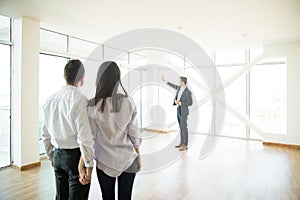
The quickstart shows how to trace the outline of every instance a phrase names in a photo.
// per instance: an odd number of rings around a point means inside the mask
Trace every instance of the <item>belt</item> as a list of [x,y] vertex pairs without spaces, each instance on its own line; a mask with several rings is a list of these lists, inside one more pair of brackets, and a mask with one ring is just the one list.
[[80,150],[79,146],[78,148],[71,149],[57,148],[53,149],[56,151],[60,151],[71,152],[80,151]]

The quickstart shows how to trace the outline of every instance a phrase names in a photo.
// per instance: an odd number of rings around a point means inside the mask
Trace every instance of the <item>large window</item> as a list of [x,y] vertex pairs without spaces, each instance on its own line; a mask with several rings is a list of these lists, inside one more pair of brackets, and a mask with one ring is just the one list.
[[[146,128],[148,124],[150,116],[149,103],[151,103],[148,92],[153,86],[142,86],[143,81],[147,79],[148,72],[146,68],[141,67],[146,64],[145,58],[144,60],[142,56],[135,55],[134,53],[124,53],[115,60],[119,66],[121,71],[121,80],[125,89],[133,99],[136,105],[138,114],[138,121],[140,129]],[[119,51],[108,48],[105,48],[105,52],[110,51],[109,54],[116,55],[120,54],[120,49]]]
[[[242,76],[236,79],[233,83],[226,87],[225,88],[225,98],[226,104],[227,104],[237,111],[237,112],[243,116],[246,116],[246,75],[242,75]],[[225,113],[225,118],[223,128],[223,135],[227,136],[231,136],[235,137],[244,138],[246,137],[246,125],[234,115],[227,111]],[[244,67],[236,66],[232,66],[234,67],[217,67],[217,69],[221,78],[224,83],[229,79],[236,73]]]
[[251,107],[250,111],[251,121],[263,131],[263,132],[271,134],[286,134],[286,123],[287,115],[286,104],[287,96],[286,92],[287,88],[287,71],[285,59],[279,60],[277,59],[273,61],[269,60],[268,63],[264,62],[260,64],[253,67],[250,72],[250,84],[251,91],[250,99]]
[[[41,28],[41,47],[40,66],[40,105],[64,84],[63,75],[63,67],[69,58],[79,58],[86,66],[86,83],[81,89],[88,98],[92,98],[94,93],[94,80],[100,63],[105,59],[114,59],[120,66],[123,84],[128,91],[132,91],[135,82],[140,82],[140,87],[134,89],[131,95],[137,106],[140,129],[155,127],[156,123],[161,123],[165,117],[167,126],[176,121],[176,111],[170,102],[174,95],[168,87],[161,87],[159,79],[162,74],[169,75],[168,67],[172,68],[179,73],[187,74],[188,84],[193,93],[194,101],[202,104],[197,108],[193,107],[193,111],[198,108],[199,120],[197,132],[207,134],[211,123],[217,124],[217,109],[225,109],[225,118],[223,124],[223,136],[248,139],[260,139],[259,135],[251,130],[251,123],[266,133],[275,134],[286,134],[286,59],[275,58],[262,61],[248,71],[247,66],[258,56],[262,53],[261,49],[218,51],[212,53],[213,66],[201,67],[209,74],[211,82],[217,90],[223,83],[225,95],[226,108],[221,108],[218,100],[211,99],[201,102],[206,96],[207,86],[203,78],[190,63],[181,56],[166,51],[154,49],[142,49],[130,52],[102,45],[97,51],[92,51],[100,46],[95,43],[47,30]],[[161,66],[157,69],[146,65],[160,61]],[[44,118],[40,113],[40,126]],[[216,80],[217,72],[220,77],[221,81]],[[178,128],[177,124],[170,128]],[[41,153],[44,150],[41,145]],[[173,82],[178,80],[169,80]]]
[[[225,116],[224,120],[223,125],[222,135],[232,137],[243,138],[247,138],[247,128],[246,124],[242,122],[239,116],[247,117],[246,108],[247,99],[246,101],[247,82],[246,74],[238,77],[235,77],[236,74],[244,68],[247,61],[246,50],[231,50],[229,51],[219,51],[214,53],[214,61],[216,69],[220,77],[222,82],[215,82],[216,87],[219,88],[221,84],[223,84],[224,90],[226,107],[225,110]],[[235,110],[235,114],[229,111],[228,106]],[[217,102],[216,108],[223,109],[218,107],[220,106]],[[232,82],[229,85],[228,82]],[[237,117],[236,113],[239,115]]]
[[[251,50],[251,58],[250,55],[250,50],[246,51],[215,52],[215,65],[225,87],[224,86],[226,104],[232,108],[236,112],[231,112],[226,108],[223,130],[223,135],[228,136],[256,139],[260,139],[262,137],[255,132],[243,121],[244,119],[248,120],[263,132],[267,134],[286,134],[286,88],[286,60],[281,58],[273,58],[265,59],[253,67],[251,69],[247,74],[246,70],[242,75],[236,76],[240,72],[253,60],[262,53],[260,49],[256,50]],[[230,84],[227,85],[229,79]]]
[[11,79],[10,71],[11,67],[10,62],[11,56],[10,27],[10,18],[0,16],[0,139],[0,168],[7,166],[11,164],[11,144],[10,137],[11,139],[10,122],[10,93],[10,77]]
[[95,80],[97,72],[99,65],[99,60],[101,60],[103,55],[101,47],[97,52],[93,52],[98,46],[98,44],[84,40],[72,37],[68,35],[45,29],[41,28],[40,31],[40,47],[39,86],[39,133],[40,155],[45,153],[44,147],[41,136],[42,132],[42,127],[44,119],[42,107],[46,100],[53,94],[58,91],[61,87],[65,85],[64,74],[64,67],[69,59],[79,59],[84,64],[86,69],[85,76],[85,82],[84,86],[80,88],[83,94],[90,98],[94,95]]
[[[250,50],[240,50],[236,51],[225,51],[215,52],[213,55],[214,66],[201,69],[212,71],[211,76],[211,80],[215,80],[214,84],[217,90],[223,83],[225,96],[225,118],[223,124],[222,135],[235,138],[254,139],[259,139],[262,137],[252,131],[248,120],[256,126],[262,129],[267,133],[275,133],[279,132],[284,133],[286,129],[286,75],[285,60],[272,59],[265,60],[260,63],[251,70],[251,80],[250,75],[247,69],[247,65],[257,56],[261,54],[261,51],[254,51],[250,59]],[[139,93],[135,93],[133,96],[140,107],[138,112],[142,113],[140,127],[149,127],[154,119],[161,123],[160,117],[164,115],[156,111],[156,116],[151,116],[151,109],[160,104],[167,113],[166,118],[175,118],[174,110],[168,108],[168,99],[172,99],[173,95],[166,89],[159,87],[159,76],[156,84],[150,85],[142,87]],[[148,61],[161,59],[163,64],[169,65],[177,70],[184,70],[189,80],[189,87],[193,90],[194,98],[194,102],[198,101],[204,98],[206,94],[201,90],[200,85],[205,88],[206,84],[202,81],[205,80],[196,72],[194,67],[185,63],[182,58],[155,50],[143,50],[135,52],[146,57]],[[216,119],[216,109],[222,109],[218,101],[210,100],[199,106],[198,110],[199,114],[199,120],[197,132],[207,134],[211,123],[217,123]],[[168,74],[167,68],[159,70],[158,75],[164,74]],[[157,74],[149,68],[146,68],[144,73],[148,73]],[[216,81],[216,72],[220,76],[221,82]],[[267,79],[271,84],[264,84]],[[131,63],[133,67],[136,63]],[[188,65],[183,67],[183,63]],[[136,75],[136,80],[140,77]],[[272,83],[277,80],[276,84]],[[264,75],[268,72],[268,76]],[[171,128],[178,128],[176,126]]]
[[[203,99],[206,95],[205,91],[202,90],[207,88],[205,81],[204,83],[205,79],[202,76],[195,68],[191,66],[186,66],[185,71],[188,77],[188,87],[192,90],[193,96],[193,104],[196,105],[196,101],[197,102]],[[213,118],[213,106],[211,98],[210,100],[201,104],[199,104],[197,109],[198,113],[198,117],[197,130],[194,130],[202,134],[208,134],[206,133],[212,134],[211,133],[209,129],[211,125],[212,122],[213,124],[212,116]],[[206,71],[207,74],[212,74],[213,68],[211,67],[204,67],[200,70],[202,71]],[[208,80],[212,80],[213,78],[212,76],[211,77],[207,77]],[[200,84],[203,89],[202,89],[201,90],[199,86]],[[197,107],[194,107],[190,109],[194,109]]]
[[40,105],[39,124],[39,128],[40,150],[40,154],[43,154],[45,152],[43,142],[42,144],[41,138],[43,121],[44,119],[42,107],[46,100],[63,86],[65,85],[65,83],[63,75],[64,71],[64,67],[67,62],[68,59],[63,57],[54,56],[50,55],[40,54],[40,59],[39,80],[39,99]]

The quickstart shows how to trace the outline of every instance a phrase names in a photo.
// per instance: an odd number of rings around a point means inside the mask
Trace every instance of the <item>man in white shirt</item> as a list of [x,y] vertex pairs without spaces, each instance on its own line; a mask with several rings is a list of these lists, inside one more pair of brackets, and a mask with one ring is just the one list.
[[180,129],[180,135],[181,137],[180,144],[174,147],[179,148],[179,151],[186,151],[188,148],[188,136],[187,119],[189,114],[189,110],[188,106],[191,106],[193,102],[192,98],[192,94],[190,90],[186,87],[187,82],[187,78],[183,76],[179,78],[179,85],[176,85],[165,80],[164,76],[161,77],[162,81],[171,87],[177,90],[176,95],[172,104],[177,106],[177,117]]
[[[76,200],[75,199],[81,200],[88,199],[88,195],[90,186],[89,181],[91,177],[94,156],[93,149],[94,141],[87,114],[87,99],[77,88],[83,85],[83,83],[85,70],[83,64],[78,60],[70,60],[66,65],[64,69],[64,77],[66,81],[66,86],[51,96],[44,105],[44,123],[42,136],[45,147],[46,153],[54,169],[56,184],[56,199]],[[84,164],[84,170],[79,173],[78,169],[79,160],[83,158]]]

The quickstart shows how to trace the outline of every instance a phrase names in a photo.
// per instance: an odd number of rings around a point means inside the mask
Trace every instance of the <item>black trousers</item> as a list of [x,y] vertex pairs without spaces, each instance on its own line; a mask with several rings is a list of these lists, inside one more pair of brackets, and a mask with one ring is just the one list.
[[136,173],[132,173],[124,172],[119,176],[117,178],[115,177],[108,176],[105,172],[100,169],[97,168],[97,175],[100,186],[102,192],[102,196],[103,200],[114,200],[115,198],[115,186],[116,178],[118,181],[118,199],[121,200],[131,200],[132,192],[133,185]]
[[182,113],[181,108],[181,106],[178,106],[177,109],[177,117],[180,129],[180,133],[181,139],[180,144],[182,144],[186,146],[188,146],[188,134],[187,121],[188,113]]
[[79,181],[79,177],[78,166],[81,154],[80,149],[79,148],[75,149],[55,149],[53,157],[54,167],[56,186],[56,200],[84,200],[88,199],[89,190],[90,188],[90,184],[86,185],[82,185]]

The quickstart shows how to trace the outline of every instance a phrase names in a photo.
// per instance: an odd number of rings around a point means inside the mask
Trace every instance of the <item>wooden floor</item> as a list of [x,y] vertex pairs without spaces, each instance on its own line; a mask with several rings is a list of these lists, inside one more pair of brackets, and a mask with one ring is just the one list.
[[[258,200],[262,199],[273,200],[300,200],[300,151],[293,148],[264,146],[260,142],[248,141],[226,138],[220,139],[215,149],[208,157],[203,160],[199,160],[199,152],[205,136],[198,136],[190,148],[181,158],[171,165],[153,173],[144,173],[137,175],[134,187],[133,195],[133,199],[138,200],[209,200],[213,199],[220,200]],[[39,199],[43,200],[50,199],[54,199],[55,192],[54,187],[54,178],[52,169],[49,165],[48,161],[44,160],[41,167],[22,172],[12,168],[8,168],[0,171],[0,200]],[[101,192],[95,176],[94,175],[90,193],[90,199],[93,200],[101,199]]]

